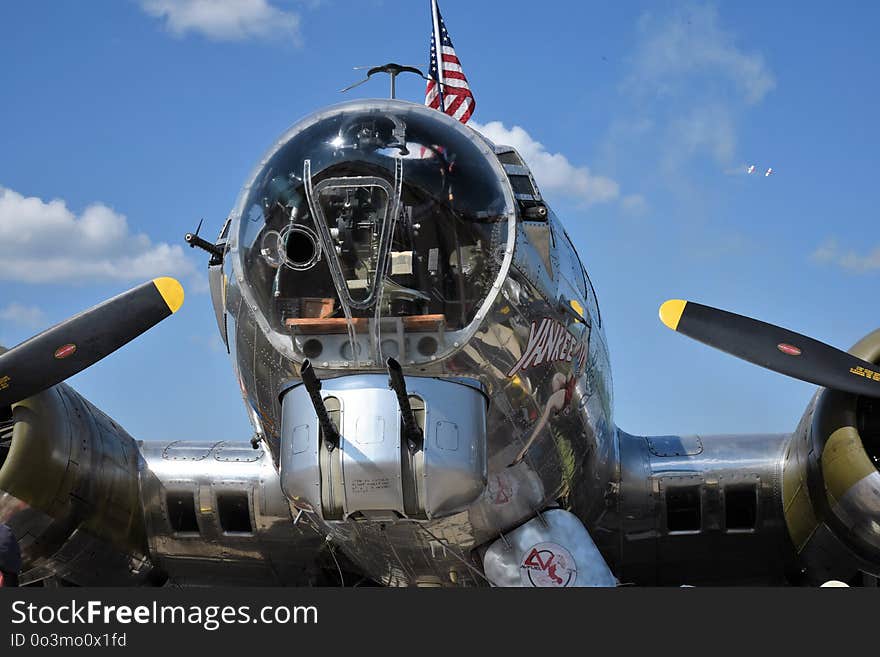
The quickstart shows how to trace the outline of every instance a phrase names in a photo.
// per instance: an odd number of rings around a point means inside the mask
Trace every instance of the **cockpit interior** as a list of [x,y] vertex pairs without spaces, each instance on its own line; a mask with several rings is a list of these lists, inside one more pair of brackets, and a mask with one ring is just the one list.
[[239,234],[241,263],[248,287],[265,322],[276,335],[285,337],[296,360],[307,358],[325,366],[379,364],[389,357],[412,363],[434,360],[450,347],[455,334],[473,322],[498,278],[511,237],[507,225],[515,213],[501,176],[487,157],[490,147],[468,128],[448,125],[407,106],[394,105],[385,110],[331,111],[296,132],[264,161],[242,205]]

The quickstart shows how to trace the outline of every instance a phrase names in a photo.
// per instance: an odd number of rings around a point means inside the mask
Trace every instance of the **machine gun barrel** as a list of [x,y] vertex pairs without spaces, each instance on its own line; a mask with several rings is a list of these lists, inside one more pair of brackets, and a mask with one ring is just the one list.
[[388,358],[387,365],[389,376],[389,387],[395,392],[403,420],[405,433],[410,451],[414,452],[423,448],[424,442],[423,431],[416,421],[409,399],[401,366],[394,358]]
[[321,383],[314,372],[313,366],[307,358],[302,365],[300,375],[317,415],[318,421],[321,427],[323,435],[329,451],[339,447],[340,441],[340,435],[338,430],[332,421],[320,394],[321,388]]

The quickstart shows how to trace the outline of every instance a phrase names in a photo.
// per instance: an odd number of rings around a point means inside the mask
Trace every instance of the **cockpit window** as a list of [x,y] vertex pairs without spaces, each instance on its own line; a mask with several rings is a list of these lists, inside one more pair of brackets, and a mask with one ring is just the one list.
[[294,361],[307,357],[325,367],[359,367],[380,365],[390,356],[407,363],[435,360],[465,341],[463,334],[474,330],[498,291],[513,250],[513,198],[503,171],[489,146],[474,132],[433,109],[397,101],[360,101],[339,106],[303,121],[288,132],[259,167],[252,181],[243,191],[232,219],[238,223],[232,259],[233,273],[259,323],[275,347]]
[[[390,237],[394,230],[394,224],[400,211],[399,175],[395,175],[394,187],[387,180],[377,177],[349,177],[324,179],[309,194],[310,208],[314,216],[330,260],[328,264],[338,280],[337,291],[350,308],[367,309],[375,304],[383,278],[379,273],[386,271]],[[307,160],[305,176],[310,177],[310,168]]]

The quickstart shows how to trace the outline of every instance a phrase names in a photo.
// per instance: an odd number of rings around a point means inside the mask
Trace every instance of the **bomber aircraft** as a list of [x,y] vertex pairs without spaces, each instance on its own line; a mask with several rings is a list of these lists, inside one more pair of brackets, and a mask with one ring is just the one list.
[[846,353],[791,331],[692,302],[672,300],[660,307],[661,321],[678,332],[759,365],[821,386],[790,435],[630,435],[614,424],[609,355],[596,293],[560,218],[547,206],[528,165],[513,148],[494,143],[442,112],[400,99],[353,100],[318,111],[289,128],[258,163],[214,242],[189,233],[186,241],[206,251],[214,314],[255,433],[239,442],[203,440],[141,442],[63,382],[173,314],[184,302],[181,284],[167,277],[147,282],[31,338],[0,356],[0,519],[15,531],[23,552],[22,584],[180,585],[233,584],[438,586],[571,586],[659,585],[869,583],[880,573],[880,337],[875,330]]

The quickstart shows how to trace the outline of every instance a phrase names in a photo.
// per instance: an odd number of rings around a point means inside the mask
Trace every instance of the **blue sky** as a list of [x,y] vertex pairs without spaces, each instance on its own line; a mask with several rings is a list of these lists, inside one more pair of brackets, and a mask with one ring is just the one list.
[[[612,359],[618,425],[638,433],[792,431],[813,387],[750,366],[669,332],[657,320],[657,307],[666,298],[687,298],[784,325],[845,349],[880,323],[874,304],[880,275],[880,237],[877,232],[878,72],[880,6],[866,3],[558,2],[441,0],[442,11],[478,103],[472,123],[494,138],[514,142],[535,168],[538,182],[569,230],[597,289]],[[88,2],[8,1],[0,6],[0,342],[8,345],[157,274],[176,275],[188,289],[187,301],[179,314],[71,381],[75,387],[141,439],[247,439],[251,433],[229,363],[217,337],[203,270],[206,258],[183,247],[182,236],[205,216],[205,233],[214,237],[254,162],[288,125],[313,110],[342,99],[337,91],[359,77],[350,67],[394,61],[425,66],[430,32],[429,0],[92,0]],[[421,103],[424,85],[417,79],[400,81],[399,96]],[[386,84],[378,81],[355,89],[353,96],[385,96]]]

